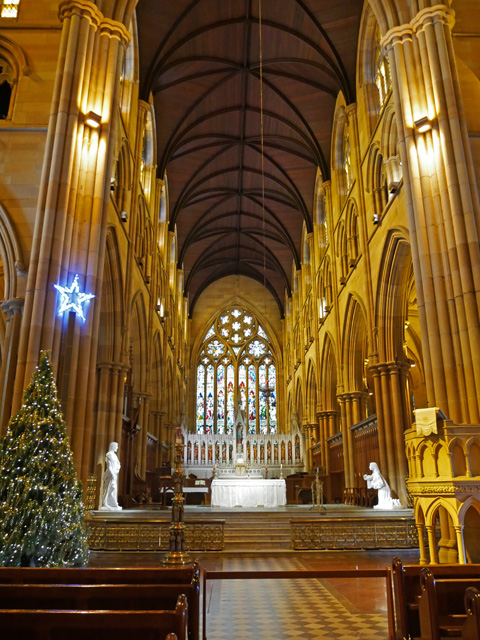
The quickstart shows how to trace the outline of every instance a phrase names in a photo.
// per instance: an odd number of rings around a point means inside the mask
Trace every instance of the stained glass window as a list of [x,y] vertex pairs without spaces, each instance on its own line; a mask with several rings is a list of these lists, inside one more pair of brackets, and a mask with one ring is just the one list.
[[276,393],[276,372],[275,357],[267,334],[253,314],[240,307],[231,307],[222,311],[217,317],[204,336],[197,360],[196,427],[198,433],[234,433],[236,408],[239,404],[246,414],[248,433],[277,433]]

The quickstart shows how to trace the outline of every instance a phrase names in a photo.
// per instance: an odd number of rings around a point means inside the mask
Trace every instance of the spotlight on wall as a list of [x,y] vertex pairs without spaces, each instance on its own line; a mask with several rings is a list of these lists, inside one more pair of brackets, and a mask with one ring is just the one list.
[[414,125],[417,132],[420,133],[424,133],[432,129],[432,121],[427,117],[429,116],[425,116],[421,118],[414,121]]
[[101,116],[98,114],[92,111],[91,111],[86,114],[85,119],[85,124],[90,127],[96,129],[101,126]]
[[127,221],[127,213],[126,211],[122,211],[120,215],[121,219],[122,222],[126,223]]

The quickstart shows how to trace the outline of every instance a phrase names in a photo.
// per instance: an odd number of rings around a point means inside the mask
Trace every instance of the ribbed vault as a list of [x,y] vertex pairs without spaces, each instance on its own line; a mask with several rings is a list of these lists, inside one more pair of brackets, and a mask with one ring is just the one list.
[[347,102],[353,101],[356,49],[362,2],[355,0],[261,0],[261,19],[264,155],[264,198],[262,194],[262,180],[259,0],[140,0],[137,8],[140,54],[141,97],[147,99],[152,93],[157,120],[158,176],[168,175],[171,229],[177,228],[179,267],[185,271],[185,293],[189,296],[191,312],[200,293],[210,284],[225,275],[242,274],[265,284],[277,300],[282,313],[285,289],[290,294],[292,262],[299,268],[303,224],[311,232],[314,189],[317,167],[328,180],[333,113],[337,93],[342,90]]

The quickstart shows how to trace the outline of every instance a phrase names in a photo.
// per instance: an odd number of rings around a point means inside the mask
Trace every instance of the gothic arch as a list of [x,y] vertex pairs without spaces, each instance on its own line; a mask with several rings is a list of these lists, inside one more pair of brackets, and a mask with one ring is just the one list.
[[337,394],[337,359],[335,353],[334,343],[328,332],[325,336],[322,353],[320,371],[320,382],[319,387],[321,390],[321,406],[323,411],[338,411]]
[[317,422],[316,412],[317,408],[317,386],[315,368],[315,364],[311,358],[308,363],[306,389],[306,418],[309,424],[313,424]]
[[125,323],[125,310],[123,304],[123,279],[121,271],[121,260],[115,228],[110,227],[107,232],[101,305],[98,343],[97,362],[120,362],[122,351],[122,327]]
[[368,351],[368,340],[366,324],[366,313],[362,303],[355,295],[350,294],[347,303],[345,315],[342,356],[343,374],[343,380],[346,391],[365,391],[366,362]]
[[446,499],[441,497],[427,506],[425,513],[425,522],[426,526],[430,525],[435,526],[435,520],[437,513],[441,508],[445,509],[453,524],[458,524],[458,515],[453,504]]
[[391,229],[386,240],[379,271],[376,299],[376,325],[378,332],[378,349],[380,362],[389,362],[405,360],[404,347],[405,321],[407,316],[408,294],[408,287],[412,266],[410,245],[406,238],[408,237],[406,230],[396,229]]
[[166,397],[164,390],[164,370],[163,355],[162,342],[159,331],[155,331],[153,338],[153,356],[151,364],[151,384],[152,402],[151,407],[153,411],[163,411],[163,402]]
[[[7,120],[11,120],[14,109],[16,93],[20,77],[29,74],[29,69],[26,57],[20,46],[5,36],[0,36],[0,68],[0,87],[2,90],[2,111],[1,118]],[[3,88],[9,93],[4,93]]]
[[132,354],[132,388],[135,395],[146,391],[147,359],[148,352],[146,339],[147,333],[146,308],[142,292],[137,292],[132,300],[131,309],[131,317],[130,334]]

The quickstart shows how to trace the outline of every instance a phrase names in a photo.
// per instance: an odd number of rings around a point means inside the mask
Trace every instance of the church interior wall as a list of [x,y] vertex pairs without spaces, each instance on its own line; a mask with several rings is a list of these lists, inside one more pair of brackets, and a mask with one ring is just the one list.
[[[432,398],[442,398],[432,345],[444,345],[446,326],[452,331],[452,358],[442,349],[443,367],[471,367],[455,320],[464,316],[445,301],[448,318],[436,343],[427,331],[424,282],[414,281],[424,256],[411,225],[422,206],[429,206],[428,188],[437,194],[436,174],[419,154],[426,146],[398,110],[407,103],[396,75],[380,96],[375,77],[379,39],[387,34],[386,14],[379,10],[380,0],[365,3],[357,54],[356,102],[348,104],[342,92],[336,97],[329,176],[318,172],[310,232],[303,228],[301,262],[292,266],[292,291],[285,291],[284,318],[274,297],[260,283],[243,276],[226,276],[209,285],[194,303],[184,296],[184,277],[175,228],[169,224],[168,175],[157,176],[156,121],[152,100],[139,100],[138,46],[135,19],[128,21],[130,39],[119,48],[115,83],[108,87],[116,113],[105,162],[110,190],[104,214],[90,213],[89,202],[103,185],[92,186],[92,169],[88,174],[91,191],[84,200],[71,194],[68,225],[87,220],[103,239],[99,271],[91,274],[101,300],[96,329],[78,330],[72,344],[91,344],[93,358],[81,366],[83,378],[65,371],[66,323],[57,320],[47,329],[28,316],[39,347],[53,348],[63,400],[67,406],[84,382],[93,392],[90,432],[77,424],[71,427],[78,471],[83,475],[97,472],[109,441],[126,442],[127,417],[136,421],[135,454],[139,481],[170,457],[174,427],[180,423],[193,431],[195,423],[196,352],[199,338],[216,312],[239,299],[266,318],[278,348],[279,412],[280,431],[288,430],[298,421],[306,440],[306,471],[318,463],[329,474],[329,448],[342,443],[341,468],[329,483],[325,496],[343,498],[343,490],[359,489],[365,469],[356,468],[353,427],[371,415],[376,415],[378,461],[395,494],[408,503],[403,434],[412,424],[414,407],[425,407]],[[18,286],[14,295],[23,301],[37,219],[46,214],[39,204],[50,114],[56,82],[65,81],[62,61],[58,62],[62,31],[56,2],[22,0],[20,17],[14,25],[1,20],[0,50],[14,56],[19,72],[10,116],[0,121],[0,205],[11,223],[25,262],[17,265]],[[474,0],[451,3],[457,14],[452,41],[458,75],[458,91],[473,162],[466,161],[473,217],[478,220],[478,181],[480,177],[480,73],[477,28],[470,17],[477,12]],[[15,370],[6,361],[19,350],[20,328],[8,328],[5,308],[0,333],[2,340],[1,398],[12,404]],[[89,134],[78,140],[63,139],[76,189]],[[448,466],[447,449],[432,453],[425,447],[419,463],[426,478]],[[449,202],[441,201],[433,224],[426,225],[434,263],[441,222],[449,220]],[[451,407],[464,421],[475,421],[476,404],[466,380],[463,405]],[[66,270],[73,270],[75,251],[81,256],[87,251],[72,243],[65,253]],[[433,140],[436,167],[443,167],[445,150]],[[414,18],[410,4],[397,1],[404,22]],[[24,353],[16,384],[32,364],[32,355]],[[79,105],[70,104],[70,117],[80,120]],[[415,78],[419,85],[431,81],[427,73]],[[73,423],[76,399],[66,411]],[[478,526],[477,515],[470,516],[472,532]],[[424,499],[423,506],[428,522],[432,512]],[[399,54],[390,45],[390,63]],[[377,14],[383,33],[377,32]],[[52,311],[47,302],[42,314]],[[2,416],[3,429],[9,416]]]

